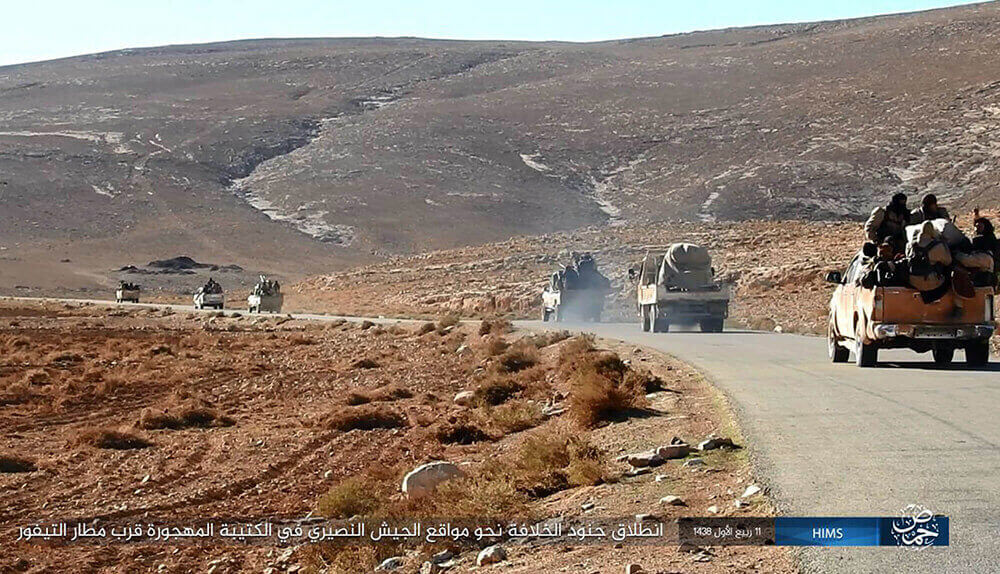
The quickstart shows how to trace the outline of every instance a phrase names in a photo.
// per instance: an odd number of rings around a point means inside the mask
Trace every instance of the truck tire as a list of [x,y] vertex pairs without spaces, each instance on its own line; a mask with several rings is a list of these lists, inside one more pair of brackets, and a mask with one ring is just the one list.
[[971,343],[965,348],[966,362],[968,366],[978,367],[985,366],[989,361],[989,354],[990,350],[989,343],[989,339],[981,339]]
[[640,311],[640,316],[641,330],[644,332],[650,332],[653,327],[650,306],[646,305],[642,305]]
[[840,345],[833,331],[832,324],[828,328],[828,355],[833,363],[845,363],[848,361],[850,352],[847,348]]
[[542,316],[542,321],[545,322],[549,322],[550,320],[551,315],[551,311],[547,309],[543,309]]
[[702,332],[709,333],[715,333],[722,332],[724,327],[724,320],[721,318],[714,317],[712,318],[704,319],[700,321],[700,328]]
[[877,365],[878,348],[873,344],[868,344],[864,343],[862,338],[859,334],[855,341],[855,361],[857,366],[865,368],[869,367],[873,367]]
[[955,349],[953,348],[940,348],[936,347],[932,349],[932,353],[935,364],[942,366],[950,364],[953,361]]
[[555,320],[557,322],[563,322],[564,318],[563,312],[561,306],[562,305],[556,305],[555,310],[554,308]]

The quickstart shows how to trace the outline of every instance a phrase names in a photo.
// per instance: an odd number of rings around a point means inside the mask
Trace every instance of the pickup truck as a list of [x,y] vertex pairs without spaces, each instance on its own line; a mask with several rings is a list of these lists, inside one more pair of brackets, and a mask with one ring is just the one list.
[[877,365],[879,349],[908,348],[920,353],[932,351],[935,364],[944,365],[952,361],[956,349],[963,349],[969,366],[983,366],[989,362],[989,340],[995,331],[994,290],[990,287],[976,287],[974,297],[961,297],[951,290],[934,302],[925,302],[918,290],[908,287],[863,287],[860,279],[865,270],[865,257],[860,251],[851,261],[843,274],[838,271],[829,272],[825,280],[837,284],[831,298],[828,331],[828,350],[830,359],[836,363],[847,362],[852,351],[858,367],[871,367]]
[[136,288],[136,289],[121,288],[121,287],[116,290],[115,297],[117,303],[129,302],[138,304],[140,295],[140,290]]
[[223,293],[209,293],[199,290],[195,295],[193,299],[195,309],[203,309],[209,307],[221,310],[224,309],[225,303],[225,297]]

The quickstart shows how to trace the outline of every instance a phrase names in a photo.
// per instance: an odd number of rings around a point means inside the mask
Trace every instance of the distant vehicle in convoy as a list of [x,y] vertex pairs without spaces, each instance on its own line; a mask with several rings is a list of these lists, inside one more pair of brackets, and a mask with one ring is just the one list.
[[225,296],[221,286],[210,277],[208,282],[197,290],[194,296],[194,307],[197,309],[213,308],[221,310],[225,308]]
[[120,304],[125,302],[138,303],[140,294],[140,286],[129,282],[121,281],[116,291],[115,298],[116,302]]
[[668,332],[672,325],[698,325],[703,332],[723,332],[725,320],[728,316],[729,286],[716,282],[710,254],[704,247],[687,243],[676,243],[669,246],[664,255],[647,253],[638,270],[630,269],[630,276],[637,281],[637,311],[643,332]]
[[952,361],[956,349],[964,349],[967,365],[982,366],[989,362],[989,340],[995,331],[994,288],[990,286],[970,286],[966,297],[951,288],[941,292],[939,298],[931,300],[921,291],[909,285],[894,286],[866,285],[862,279],[871,256],[859,251],[849,263],[845,272],[834,271],[827,274],[826,280],[837,285],[831,297],[828,336],[829,357],[834,362],[847,362],[853,351],[858,367],[871,367],[877,365],[879,349],[908,348],[920,353],[931,351],[936,364],[947,364]]
[[259,313],[263,312],[276,313],[280,313],[283,303],[283,295],[280,290],[280,284],[276,281],[268,280],[265,275],[261,275],[259,280],[252,290],[248,298],[248,309],[249,313]]
[[546,322],[553,320],[558,321],[571,320],[600,322],[603,311],[605,298],[611,290],[610,281],[597,270],[596,263],[590,254],[580,255],[573,253],[573,262],[551,275],[549,285],[543,290],[542,297],[543,310],[542,320]]

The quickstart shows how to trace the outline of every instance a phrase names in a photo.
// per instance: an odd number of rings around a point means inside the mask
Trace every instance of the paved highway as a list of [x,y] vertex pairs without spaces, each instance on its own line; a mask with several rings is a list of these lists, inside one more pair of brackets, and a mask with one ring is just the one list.
[[[962,352],[957,353],[954,367],[937,369],[929,357],[902,350],[881,352],[879,369],[859,369],[851,363],[834,365],[826,357],[826,343],[822,338],[770,333],[734,332],[703,334],[695,332],[641,333],[637,324],[557,324],[526,321],[517,326],[535,329],[567,327],[667,352],[695,366],[731,398],[750,446],[756,471],[785,516],[895,516],[908,504],[919,504],[951,518],[951,547],[920,550],[889,548],[810,549],[802,555],[806,572],[840,573],[891,572],[921,573],[998,572],[1000,566],[1000,362],[978,371],[964,368]],[[297,318],[325,321],[341,319],[360,321],[366,318],[297,314]],[[196,313],[189,305],[141,305]],[[64,302],[115,305],[106,301],[60,299]],[[372,318],[376,323],[396,322],[396,319]]]
[[[912,502],[951,517],[951,547],[919,550],[889,548],[811,549],[802,555],[806,572],[852,573],[873,572],[1000,572],[1000,363],[981,370],[965,369],[963,352],[956,353],[956,364],[948,369],[935,368],[929,355],[904,350],[880,352],[880,366],[872,370],[828,362],[825,339],[785,334],[741,332],[706,334],[693,332],[641,333],[637,324],[589,324],[580,328],[603,337],[617,339],[667,352],[695,366],[731,398],[751,447],[755,469],[786,516],[895,516]],[[529,322],[523,325],[538,328],[548,324]]]

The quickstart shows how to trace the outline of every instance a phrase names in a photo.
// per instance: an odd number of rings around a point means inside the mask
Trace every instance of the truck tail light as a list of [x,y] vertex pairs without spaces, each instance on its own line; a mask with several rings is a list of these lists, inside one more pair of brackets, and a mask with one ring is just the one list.
[[883,295],[881,289],[877,289],[874,294],[873,309],[873,315],[876,320],[880,320],[882,318],[883,308]]

